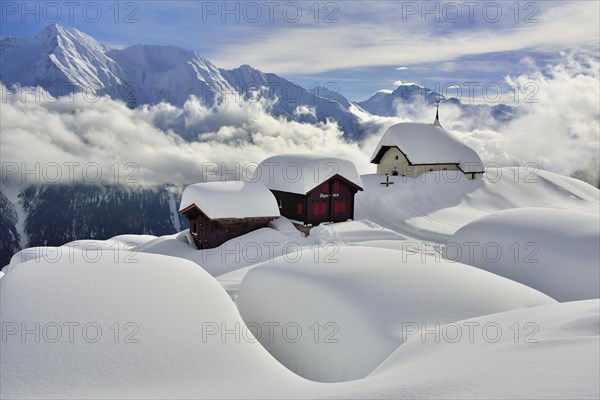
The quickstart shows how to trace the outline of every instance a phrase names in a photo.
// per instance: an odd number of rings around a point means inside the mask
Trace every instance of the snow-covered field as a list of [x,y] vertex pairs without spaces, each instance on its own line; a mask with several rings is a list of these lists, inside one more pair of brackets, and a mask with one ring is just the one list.
[[[584,183],[543,171],[529,177],[524,169],[501,169],[499,178],[452,182],[440,172],[426,174],[425,179],[392,177],[393,185],[384,186],[380,175],[361,176],[365,190],[357,195],[356,221],[319,226],[304,238],[286,220],[232,240],[215,249],[196,251],[187,244],[185,232],[163,237],[124,235],[105,241],[76,241],[60,247],[26,249],[15,255],[0,281],[0,313],[2,325],[0,360],[0,398],[446,398],[598,398],[600,394],[600,304],[598,298],[599,191]],[[490,262],[499,247],[503,253],[497,262]],[[535,243],[533,256],[524,245]],[[535,256],[537,263],[525,262]]]

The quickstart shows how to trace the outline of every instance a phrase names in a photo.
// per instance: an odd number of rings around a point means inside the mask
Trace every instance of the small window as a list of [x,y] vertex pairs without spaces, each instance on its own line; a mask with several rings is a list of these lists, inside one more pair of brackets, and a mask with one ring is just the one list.
[[302,203],[298,203],[297,206],[297,215],[303,215],[303,205]]
[[336,181],[335,183],[334,181],[333,188],[333,192],[339,193],[340,189],[340,183]]
[[396,155],[395,158],[395,160],[399,160],[399,155]]
[[322,215],[326,214],[326,204],[324,203],[315,203],[313,206],[313,212],[315,216]]
[[393,170],[392,173],[393,176],[398,176],[399,174],[397,170]]
[[323,193],[327,193],[329,190],[329,186],[328,182],[326,182],[322,184],[321,191]]
[[347,202],[343,201],[339,202],[335,202],[334,205],[334,212],[337,213],[345,213],[347,209]]

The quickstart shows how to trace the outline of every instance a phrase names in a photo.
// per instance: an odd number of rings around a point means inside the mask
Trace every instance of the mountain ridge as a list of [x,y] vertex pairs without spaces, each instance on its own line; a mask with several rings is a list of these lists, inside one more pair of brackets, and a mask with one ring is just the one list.
[[430,89],[417,85],[401,85],[390,93],[379,91],[363,102],[354,102],[328,87],[315,87],[307,89],[276,74],[264,72],[245,64],[233,69],[219,68],[199,53],[171,45],[153,45],[137,44],[121,49],[115,49],[74,28],[67,28],[59,24],[51,24],[33,37],[23,38],[8,37],[0,41],[0,80],[9,88],[14,85],[41,87],[56,97],[76,91],[91,91],[98,95],[107,95],[116,100],[125,102],[130,108],[167,102],[180,107],[193,95],[211,108],[235,95],[236,101],[262,101],[267,112],[274,116],[305,123],[322,123],[333,120],[337,122],[347,139],[356,140],[363,135],[359,114],[364,111],[379,116],[396,116],[403,105],[423,101],[430,105],[437,99],[456,105],[468,115],[483,112],[500,121],[509,120],[515,113],[514,107],[462,104],[457,98],[448,98]]

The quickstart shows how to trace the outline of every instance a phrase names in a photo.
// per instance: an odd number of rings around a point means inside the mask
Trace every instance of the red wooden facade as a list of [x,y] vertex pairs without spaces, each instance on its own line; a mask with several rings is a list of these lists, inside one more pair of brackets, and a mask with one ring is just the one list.
[[354,218],[354,197],[358,190],[362,190],[362,188],[339,175],[335,175],[328,180],[322,183],[305,194],[299,194],[281,191],[271,190],[279,205],[281,215],[293,220],[301,222],[306,225],[317,225],[323,222],[342,222]]
[[205,249],[217,247],[231,239],[261,228],[267,227],[270,222],[278,217],[235,218],[225,219],[212,219],[207,216],[194,204],[180,212],[190,221],[190,233],[198,249]]

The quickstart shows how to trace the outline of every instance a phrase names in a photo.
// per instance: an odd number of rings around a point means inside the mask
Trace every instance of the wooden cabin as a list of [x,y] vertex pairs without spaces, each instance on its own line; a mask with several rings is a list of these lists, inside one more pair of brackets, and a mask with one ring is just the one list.
[[254,180],[262,183],[269,188],[277,200],[281,215],[299,224],[315,226],[324,222],[340,222],[354,219],[354,197],[357,192],[362,189],[362,183],[355,166],[351,161],[335,157],[324,157],[312,155],[282,155],[269,158],[260,163],[256,170]]
[[261,228],[267,227],[270,221],[277,219],[280,215],[276,200],[272,193],[263,185],[259,183],[239,182],[210,182],[196,184],[186,187],[183,193],[179,212],[185,216],[190,222],[190,234],[197,248],[202,249],[214,248],[231,239]]
[[477,153],[440,125],[437,114],[434,123],[400,123],[392,126],[386,131],[375,150],[370,162],[377,165],[377,173],[384,175],[416,177],[424,173],[435,171],[459,171],[469,179],[480,178],[484,172],[484,166]]

